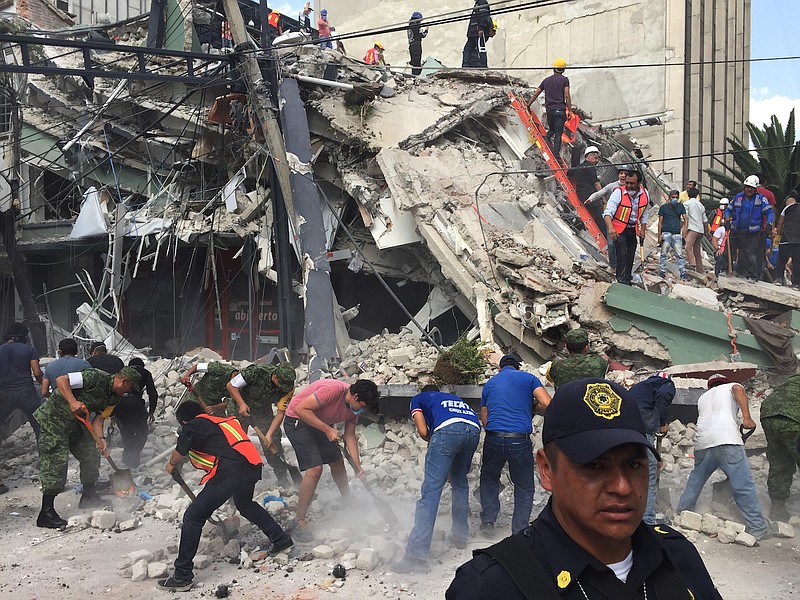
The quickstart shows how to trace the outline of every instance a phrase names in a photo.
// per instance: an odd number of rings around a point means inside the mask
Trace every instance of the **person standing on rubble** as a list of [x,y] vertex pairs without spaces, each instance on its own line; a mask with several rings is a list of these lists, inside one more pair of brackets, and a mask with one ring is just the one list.
[[420,12],[416,11],[412,13],[407,31],[408,42],[410,58],[410,64],[412,67],[411,75],[415,76],[421,75],[422,70],[422,39],[426,37],[428,33],[428,28],[421,29],[423,16]]
[[0,387],[6,399],[6,406],[0,409],[2,416],[1,423],[15,410],[19,409],[24,413],[33,430],[38,441],[40,435],[40,425],[34,415],[42,401],[34,383],[34,379],[41,385],[44,376],[40,367],[38,351],[28,343],[28,329],[23,323],[14,322],[5,331],[0,349]]
[[770,499],[770,507],[769,518],[787,523],[791,517],[786,508],[786,500],[790,494],[790,490],[795,473],[800,466],[800,375],[793,375],[773,390],[762,402],[760,410],[760,418],[768,446],[766,451],[769,467],[767,486]]
[[[279,425],[289,402],[293,395],[296,373],[292,364],[287,361],[278,365],[268,364],[254,364],[245,368],[227,382],[227,390],[230,397],[227,404],[227,412],[229,416],[236,416],[245,430],[250,426],[257,427],[271,443],[267,444],[261,439],[261,443],[267,462],[273,470],[281,486],[287,487],[291,484],[281,442],[281,430]],[[273,405],[277,408],[279,419],[274,418]]]
[[791,285],[796,288],[800,287],[800,206],[797,202],[797,191],[791,191],[785,200],[784,207],[780,214],[776,230],[776,239],[779,239],[779,258],[777,266],[775,283],[782,286],[785,281],[785,273],[787,264],[791,259]]
[[665,525],[652,527],[642,523],[647,485],[647,454],[658,454],[645,437],[642,419],[629,392],[617,384],[599,379],[584,379],[566,384],[557,391],[544,416],[543,448],[537,451],[536,462],[543,488],[552,493],[549,502],[530,527],[488,548],[476,551],[473,559],[459,567],[445,596],[446,600],[516,600],[535,599],[589,600],[604,599],[721,600],[695,546],[682,535]]
[[548,129],[546,136],[548,143],[552,149],[556,158],[560,159],[563,131],[565,122],[569,119],[572,111],[569,79],[563,74],[567,66],[565,59],[557,58],[553,64],[553,74],[544,79],[536,89],[528,104],[529,111],[531,110],[534,102],[544,91],[545,97],[545,110],[547,115]]
[[486,382],[482,390],[481,403],[481,421],[485,429],[485,435],[480,476],[481,532],[492,535],[500,509],[499,495],[500,478],[503,467],[508,463],[510,477],[514,487],[514,507],[512,519],[512,534],[526,528],[530,520],[535,490],[533,449],[531,440],[533,412],[542,414],[550,402],[550,396],[537,377],[532,374],[520,370],[521,362],[515,354],[506,354],[499,360],[500,371]]
[[[730,276],[731,274],[728,270],[728,258],[727,246],[729,239],[729,233],[725,228],[724,223],[713,230],[711,240],[714,251],[715,259],[715,276],[719,276],[720,272],[724,269]],[[723,198],[725,204],[727,207],[728,200]]]
[[685,205],[679,202],[680,191],[672,189],[669,194],[669,201],[660,206],[658,216],[658,238],[661,245],[659,268],[659,274],[661,278],[666,277],[667,255],[671,248],[675,257],[681,280],[688,279],[685,263],[683,256],[682,237],[686,237],[687,221]]
[[690,474],[684,491],[678,503],[677,513],[694,509],[706,481],[719,468],[725,473],[733,491],[734,499],[745,521],[746,531],[758,540],[770,539],[773,535],[768,523],[763,516],[752,475],[749,467],[736,414],[741,411],[743,428],[755,430],[756,424],[750,414],[747,395],[743,386],[730,380],[722,374],[717,373],[709,377],[707,382],[708,390],[697,400],[698,416],[696,433],[694,439],[694,454],[695,466]]
[[427,562],[442,491],[449,477],[452,487],[452,524],[451,543],[457,548],[466,548],[468,538],[469,490],[467,475],[470,469],[474,453],[479,443],[481,426],[477,416],[467,403],[457,396],[440,391],[436,385],[425,385],[420,393],[412,398],[410,405],[411,415],[420,437],[428,443],[421,496],[416,505],[414,526],[409,536],[404,559],[392,566],[393,572],[428,571]]
[[[133,390],[123,395],[114,410],[113,419],[118,424],[121,436],[123,449],[123,461],[129,468],[136,468],[140,462],[142,450],[147,440],[149,432],[148,424],[154,422],[158,398],[158,395],[151,372],[144,367],[144,362],[141,358],[135,357],[129,360],[128,366],[136,370],[141,377],[138,391]],[[149,410],[145,408],[143,393],[146,389],[148,397]]]
[[708,220],[704,207],[699,198],[699,189],[693,188],[688,191],[688,200],[682,204],[686,213],[687,224],[684,228],[684,236],[686,240],[687,257],[690,269],[700,274],[704,274],[704,268],[702,260],[701,245],[703,239],[709,232]]
[[758,176],[750,175],[743,181],[743,190],[732,199],[725,211],[725,227],[730,233],[729,242],[731,251],[736,257],[736,272],[738,276],[755,281],[761,279],[764,257],[765,236],[772,233],[774,221],[774,212],[766,198],[756,191],[760,184]]
[[376,41],[373,46],[366,53],[363,60],[367,65],[374,66],[385,66],[386,64],[384,57],[384,52],[385,48],[381,42]]
[[[626,164],[618,165],[618,180],[610,183],[599,190],[590,195],[584,203],[588,206],[597,203],[599,212],[602,214],[608,200],[613,191],[619,188],[624,189],[627,173],[633,169],[630,165]],[[611,269],[616,269],[616,255],[613,241],[608,234],[607,227],[604,222],[603,229],[606,233],[608,258]]]
[[310,13],[313,12],[313,9],[310,2],[306,2],[303,9],[298,17],[298,21],[300,25],[300,31],[309,35],[312,35],[313,31],[311,24],[311,17]]
[[90,347],[90,356],[87,360],[91,367],[107,372],[105,373],[113,374],[117,373],[125,366],[123,361],[119,357],[108,354],[107,348],[104,342],[93,342]]
[[475,0],[466,35],[467,39],[462,52],[462,68],[488,68],[488,58],[486,46],[486,40],[493,31],[493,24],[488,0]]
[[41,393],[42,397],[46,398],[50,396],[52,391],[51,387],[55,382],[56,378],[62,375],[87,369],[92,368],[90,363],[83,359],[77,358],[78,348],[77,342],[71,338],[66,338],[59,342],[58,352],[59,358],[48,364],[44,371],[41,387]]
[[[307,513],[323,471],[323,465],[329,465],[332,476],[342,496],[349,496],[349,483],[340,445],[342,439],[355,467],[357,477],[362,478],[366,475],[361,466],[355,429],[358,417],[366,408],[377,413],[379,393],[376,384],[370,380],[359,380],[351,385],[345,382],[331,379],[323,379],[314,382],[300,390],[291,400],[286,410],[284,430],[295,451],[299,468],[304,474],[301,485],[292,534],[298,541],[310,541],[314,537],[307,520]],[[344,435],[333,426],[344,422]]]
[[195,396],[209,407],[205,410],[209,414],[220,415],[224,413],[227,407],[227,385],[238,373],[237,369],[230,364],[219,361],[201,362],[193,364],[181,378],[179,382],[188,387],[194,374],[199,373],[203,374],[200,380],[193,385]]
[[596,166],[600,160],[600,151],[598,147],[593,145],[587,147],[584,152],[584,161],[579,166],[568,169],[567,175],[573,182],[578,199],[585,205],[604,237],[608,235],[602,214],[603,208],[601,204],[588,204],[587,200],[594,193],[599,192],[602,187],[598,176]]
[[[665,371],[661,371],[636,384],[630,388],[630,396],[636,400],[644,425],[646,438],[650,444],[656,447],[656,437],[665,435],[668,430],[668,412],[676,393],[676,388],[673,381]],[[649,465],[649,479],[646,509],[643,518],[644,522],[650,525],[655,525],[666,521],[657,519],[655,509],[657,494],[657,472],[661,465],[651,453],[648,457]]]
[[589,352],[589,342],[588,333],[582,327],[568,331],[565,337],[566,348],[570,356],[557,358],[553,360],[547,373],[547,378],[554,383],[554,389],[558,390],[560,386],[572,381],[589,377],[605,378],[608,368],[608,363],[606,359],[595,353]]
[[649,203],[649,195],[647,191],[641,184],[641,174],[638,170],[634,169],[627,173],[625,189],[619,188],[613,192],[603,213],[609,235],[614,242],[614,249],[616,256],[616,281],[627,286],[632,284],[632,268],[636,253],[637,237],[643,247],[646,233],[647,217],[646,209]]
[[272,42],[283,33],[281,22],[281,13],[276,10],[271,10],[268,15],[267,26],[267,32],[271,43]]
[[262,464],[260,454],[235,417],[217,417],[205,414],[198,403],[189,401],[182,404],[177,408],[175,416],[181,427],[177,443],[165,468],[170,475],[187,456],[195,467],[207,472],[200,482],[206,485],[184,512],[179,548],[172,575],[157,582],[157,587],[169,591],[189,591],[193,584],[193,559],[197,551],[204,525],[217,509],[232,497],[238,512],[264,532],[271,544],[268,554],[273,555],[292,547],[293,540],[253,498],[255,483],[261,479]]
[[326,9],[322,9],[320,13],[320,17],[318,21],[317,26],[319,33],[319,44],[322,49],[331,49],[334,48],[330,39],[331,35],[331,28],[327,17],[328,13]]
[[[37,518],[37,527],[59,529],[68,523],[58,515],[54,507],[55,496],[62,492],[67,480],[68,454],[72,454],[80,463],[80,480],[83,487],[79,508],[97,507],[103,504],[95,490],[95,484],[99,475],[100,455],[108,452],[103,428],[105,421],[111,414],[120,397],[130,391],[137,391],[140,381],[140,374],[131,367],[124,367],[119,373],[112,375],[93,368],[55,378],[57,390],[35,411],[35,416],[42,428],[38,446],[40,479],[43,497],[41,510]],[[88,419],[92,413],[96,414],[91,422],[93,434],[79,418]]]

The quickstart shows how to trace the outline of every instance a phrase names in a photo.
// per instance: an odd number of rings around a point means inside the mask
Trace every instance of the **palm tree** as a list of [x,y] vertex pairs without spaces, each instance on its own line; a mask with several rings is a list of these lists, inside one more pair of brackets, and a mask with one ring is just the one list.
[[783,210],[784,200],[790,191],[795,190],[800,186],[800,143],[795,140],[795,113],[792,109],[785,130],[777,117],[773,115],[770,123],[761,128],[750,122],[746,124],[753,146],[753,150],[737,136],[726,137],[735,166],[724,165],[724,170],[709,169],[705,170],[715,185],[711,190],[716,199],[724,196],[731,197],[742,190],[742,181],[749,175],[763,173],[767,183],[766,187],[774,193],[777,202],[776,211]]

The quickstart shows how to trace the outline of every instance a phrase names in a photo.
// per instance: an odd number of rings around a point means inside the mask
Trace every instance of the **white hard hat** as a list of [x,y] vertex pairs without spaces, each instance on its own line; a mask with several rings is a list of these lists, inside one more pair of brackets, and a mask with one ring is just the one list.
[[725,197],[724,197],[720,199],[719,204],[722,205],[728,205],[729,203],[729,199]]
[[591,153],[596,153],[600,154],[600,152],[599,148],[593,145],[592,146],[588,146],[584,152],[584,157],[588,156]]
[[755,175],[750,175],[744,180],[743,185],[745,186],[757,188],[760,184],[759,178]]

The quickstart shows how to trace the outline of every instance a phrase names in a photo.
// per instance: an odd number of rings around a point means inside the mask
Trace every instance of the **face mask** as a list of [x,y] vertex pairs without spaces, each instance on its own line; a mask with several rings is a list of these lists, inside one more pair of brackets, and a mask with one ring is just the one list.
[[362,412],[363,414],[364,408],[363,407],[359,409],[353,409],[353,407],[349,406],[349,408],[353,414],[358,415],[360,415]]
[[677,204],[679,200],[678,198],[670,198],[670,203],[673,204]]

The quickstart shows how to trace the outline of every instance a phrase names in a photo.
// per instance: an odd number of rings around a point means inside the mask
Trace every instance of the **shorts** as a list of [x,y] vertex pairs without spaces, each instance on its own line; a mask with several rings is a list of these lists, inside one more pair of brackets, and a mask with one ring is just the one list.
[[310,468],[341,461],[343,457],[339,445],[328,440],[323,432],[298,419],[286,416],[284,420],[284,431],[295,452],[300,471],[304,471]]

